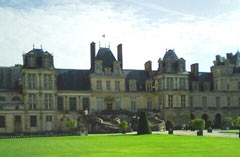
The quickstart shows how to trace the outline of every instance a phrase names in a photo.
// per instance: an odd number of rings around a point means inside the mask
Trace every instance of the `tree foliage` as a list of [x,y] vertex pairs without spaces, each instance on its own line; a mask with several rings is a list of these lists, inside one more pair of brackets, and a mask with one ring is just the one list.
[[144,134],[151,134],[152,132],[150,126],[150,125],[146,112],[140,112],[140,117],[138,125],[138,130],[137,134],[139,135]]
[[213,122],[212,120],[208,119],[206,122],[206,127],[207,129],[212,127],[214,123]]
[[234,125],[240,129],[240,116],[238,116],[234,121]]
[[192,127],[196,130],[202,131],[205,127],[205,120],[204,120],[200,118],[192,120],[191,119],[190,125],[191,123],[191,127]]
[[225,117],[224,120],[224,126],[228,128],[232,127],[233,125],[233,121],[232,117]]
[[118,126],[121,131],[123,134],[126,133],[126,129],[127,130],[129,126],[128,125],[128,121],[127,123],[124,119]]
[[172,120],[168,120],[166,123],[166,129],[169,130],[173,130],[175,124],[174,123]]
[[73,129],[77,128],[77,120],[73,119],[69,119],[66,123],[66,127],[70,128],[68,129]]

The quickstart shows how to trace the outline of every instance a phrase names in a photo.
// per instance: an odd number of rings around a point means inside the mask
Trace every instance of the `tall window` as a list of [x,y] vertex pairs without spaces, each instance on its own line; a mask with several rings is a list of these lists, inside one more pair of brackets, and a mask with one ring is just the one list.
[[102,88],[102,84],[101,80],[97,80],[97,90],[101,90]]
[[120,110],[121,109],[120,104],[120,98],[116,98],[115,100],[116,106],[116,110]]
[[162,80],[161,77],[158,81],[158,90],[164,89],[162,87]]
[[37,127],[37,116],[30,116],[30,127]]
[[193,96],[190,96],[190,108],[193,108]]
[[169,108],[173,108],[173,95],[168,95],[168,104]]
[[120,90],[120,81],[115,81],[115,90]]
[[231,105],[230,101],[231,103],[230,98],[228,95],[227,100],[227,104],[229,109],[231,106]]
[[29,101],[29,109],[31,110],[35,110],[36,108],[36,98],[35,94],[30,94],[28,95]]
[[53,99],[51,94],[44,94],[44,97],[45,109],[48,110],[52,109],[52,101],[53,103],[52,99]]
[[69,98],[70,110],[71,111],[76,111],[77,109],[77,107],[76,98]]
[[131,111],[136,111],[136,98],[131,98]]
[[203,96],[202,99],[202,103],[203,109],[206,109],[207,105],[206,107],[207,103],[207,99],[206,96]]
[[84,98],[82,99],[83,103],[83,110],[89,110],[89,98]]
[[97,110],[98,112],[103,110],[103,99],[101,98],[97,98]]
[[52,89],[52,76],[49,74],[44,74],[44,89]]
[[58,110],[63,111],[64,110],[63,103],[63,97],[59,96],[58,99]]
[[36,79],[35,74],[28,74],[27,76],[28,80],[27,78],[28,84],[28,89],[36,89]]
[[216,97],[216,107],[219,108],[220,108],[220,97]]
[[52,116],[46,116],[46,122],[52,122]]
[[150,98],[147,98],[147,108],[148,110],[152,110],[152,98],[148,97]]
[[167,89],[171,89],[169,90],[173,89],[173,78],[167,78]]
[[109,90],[111,89],[110,82],[108,79],[106,82],[106,89]]
[[152,91],[152,83],[151,82],[147,82],[146,85],[146,91]]
[[4,116],[0,116],[0,128],[5,128],[5,117]]
[[186,96],[185,95],[181,95],[181,108],[185,108],[186,104]]
[[101,64],[97,63],[96,64],[96,69],[95,69],[97,73],[100,73],[102,69],[101,68]]
[[158,110],[160,110],[162,105],[162,100],[163,102],[162,97],[163,96],[158,96]]
[[186,83],[184,78],[180,78],[180,89],[186,89]]

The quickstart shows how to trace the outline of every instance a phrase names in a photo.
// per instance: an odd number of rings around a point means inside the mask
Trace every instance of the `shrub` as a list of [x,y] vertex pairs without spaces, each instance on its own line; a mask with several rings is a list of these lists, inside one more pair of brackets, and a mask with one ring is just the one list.
[[69,119],[66,123],[66,127],[67,127],[73,132],[76,127],[77,129],[77,120],[73,119]]
[[238,116],[234,121],[234,125],[239,129],[240,129],[240,117]]
[[231,128],[233,125],[233,121],[232,117],[225,117],[224,120],[224,126],[227,128]]
[[128,129],[128,121],[127,123],[124,119],[118,126],[122,133],[125,134],[126,132],[127,127]]
[[213,125],[213,121],[208,119],[206,122],[206,128],[208,129],[212,127]]
[[196,130],[202,131],[205,127],[205,120],[204,120],[200,118],[193,120],[192,120],[191,124],[192,122],[192,127]]
[[166,123],[166,129],[169,130],[173,130],[174,126],[174,122],[172,120],[168,120]]
[[140,112],[140,117],[138,125],[138,130],[137,134],[139,135],[144,134],[150,134],[152,133],[151,130],[150,126],[146,112]]

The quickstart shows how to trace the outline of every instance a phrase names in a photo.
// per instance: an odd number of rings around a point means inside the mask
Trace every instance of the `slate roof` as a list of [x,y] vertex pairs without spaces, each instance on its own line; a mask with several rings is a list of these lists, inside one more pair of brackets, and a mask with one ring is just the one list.
[[208,72],[199,72],[199,76],[197,79],[191,72],[189,76],[190,86],[192,83],[192,81],[199,81],[200,85],[199,86],[200,91],[203,91],[204,86],[204,82],[209,82],[210,84],[210,90],[213,90],[213,77],[212,73]]
[[163,58],[163,60],[170,60],[174,61],[178,60],[178,58],[176,54],[173,50],[168,50],[165,54]]
[[64,69],[56,69],[57,75],[57,89],[60,90],[90,90],[90,82],[89,77],[90,71],[88,70],[82,70]]
[[133,79],[137,80],[137,90],[140,91],[145,91],[145,81],[149,79],[148,77],[148,73],[144,70],[124,70],[124,74],[126,75],[125,83],[126,87],[126,90],[129,91],[129,80]]
[[19,80],[21,80],[21,68],[19,67],[0,67],[0,89],[11,90],[20,90],[21,87],[19,85]]
[[96,59],[97,60],[101,60],[103,61],[102,65],[103,69],[106,67],[111,67],[112,69],[113,65],[113,62],[117,60],[116,59],[113,54],[109,48],[100,48],[97,54]]

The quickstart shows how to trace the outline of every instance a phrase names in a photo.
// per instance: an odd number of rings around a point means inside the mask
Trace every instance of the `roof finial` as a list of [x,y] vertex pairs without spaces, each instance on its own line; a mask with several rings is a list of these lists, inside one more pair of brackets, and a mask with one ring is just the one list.
[[167,49],[166,47],[166,51],[167,53]]
[[99,50],[101,46],[100,45],[100,40],[99,43]]
[[35,45],[33,43],[33,49],[35,49]]
[[40,46],[42,50],[42,43]]
[[108,44],[108,48],[110,49],[110,41]]

